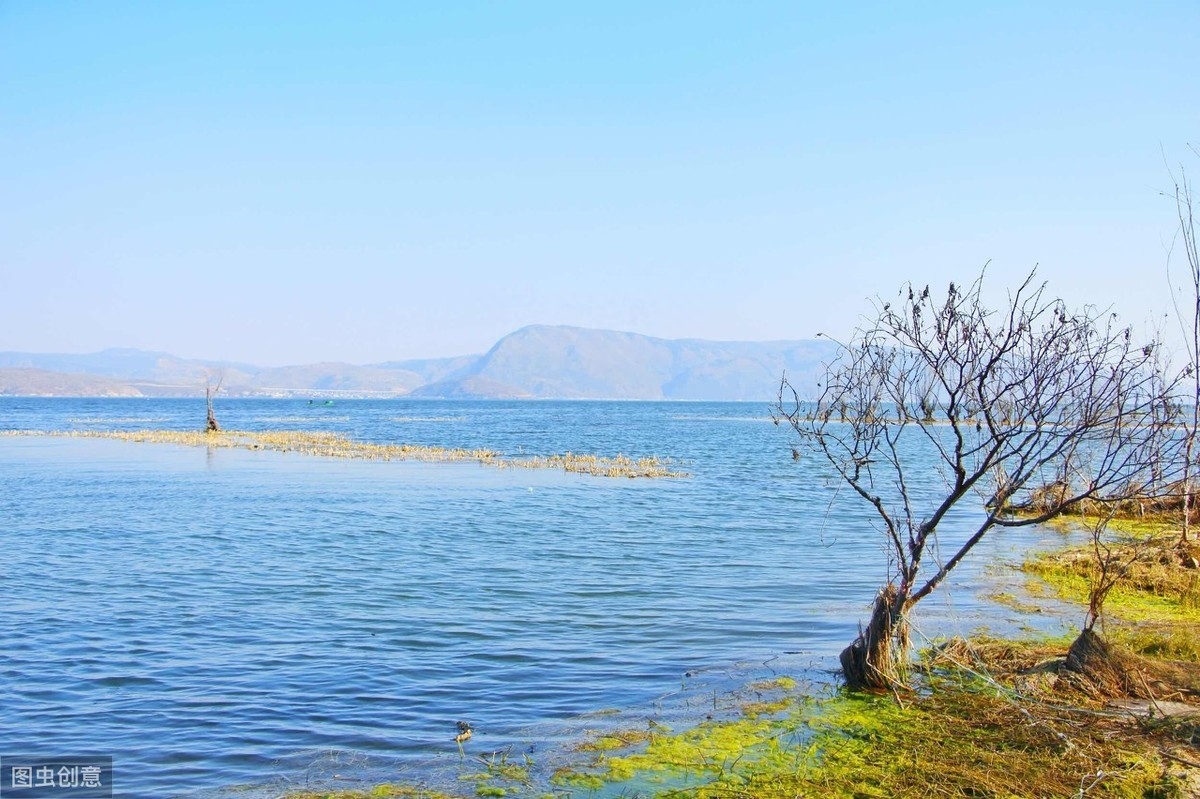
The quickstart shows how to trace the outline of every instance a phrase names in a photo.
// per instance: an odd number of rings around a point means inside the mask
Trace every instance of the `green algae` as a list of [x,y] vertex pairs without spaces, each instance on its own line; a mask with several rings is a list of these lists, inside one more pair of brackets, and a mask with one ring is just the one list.
[[584,768],[558,770],[552,781],[557,787],[577,792],[617,795],[689,796],[707,799],[732,796],[783,799],[799,796],[856,797],[1026,797],[1034,785],[1038,796],[1075,796],[1081,784],[1088,785],[1088,797],[1185,797],[1184,783],[1170,774],[1152,746],[1113,739],[1108,728],[1089,728],[1079,717],[1065,721],[1057,715],[1039,718],[1008,693],[964,672],[952,679],[938,678],[926,684],[926,694],[901,702],[891,696],[845,693],[817,701],[793,696],[786,711],[771,716],[707,722],[679,733],[653,734],[647,744],[625,753],[600,753]]

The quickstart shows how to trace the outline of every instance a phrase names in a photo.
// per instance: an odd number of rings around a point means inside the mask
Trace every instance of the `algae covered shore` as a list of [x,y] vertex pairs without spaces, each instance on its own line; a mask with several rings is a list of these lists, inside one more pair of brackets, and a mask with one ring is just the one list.
[[[676,730],[653,721],[596,732],[575,745],[570,763],[540,764],[536,755],[463,751],[460,787],[449,790],[386,783],[367,790],[318,790],[288,794],[289,799],[361,799],[391,797],[537,796],[542,797],[678,796],[780,799],[787,797],[1115,797],[1158,799],[1200,797],[1200,573],[1177,554],[1177,536],[1142,531],[1113,545],[1136,550],[1135,564],[1121,580],[1104,621],[1104,633],[1123,678],[1113,685],[1067,663],[1071,637],[1002,640],[985,635],[938,642],[923,651],[914,668],[913,691],[896,693],[825,692],[818,696],[789,677],[757,681],[723,698],[725,711]],[[1023,566],[1032,605],[1041,594],[1081,601],[1090,566],[1085,548],[1033,554]]]

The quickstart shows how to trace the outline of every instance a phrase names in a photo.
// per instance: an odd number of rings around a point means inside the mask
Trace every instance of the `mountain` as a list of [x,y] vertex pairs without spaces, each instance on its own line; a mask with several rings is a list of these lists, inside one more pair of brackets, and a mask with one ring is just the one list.
[[727,342],[659,339],[634,333],[535,324],[502,337],[486,354],[357,365],[333,362],[270,368],[232,362],[182,359],[166,353],[114,348],[91,354],[44,354],[0,352],[0,394],[99,396],[194,396],[202,393],[206,384],[220,382],[225,396],[405,396],[435,398],[521,398],[769,401],[775,397],[783,373],[805,395],[813,392],[824,364],[836,354],[836,345],[826,341]]
[[[308,365],[268,368],[233,362],[182,359],[166,353],[127,349],[109,349],[92,354],[45,354],[0,352],[0,394],[103,396],[193,396],[203,393],[206,385],[220,383],[223,396],[282,396],[333,393],[344,395],[402,395],[430,381],[421,375],[409,370],[328,362]],[[60,373],[103,378],[108,381],[90,386],[78,380],[50,385],[45,377],[34,378],[24,373],[32,370],[48,374]]]
[[632,333],[540,325],[523,328],[501,339],[491,350],[457,376],[420,387],[411,396],[436,397],[489,397],[502,390],[506,395],[540,398],[565,398],[713,400],[768,400],[774,397],[785,370],[793,384],[804,390],[815,389],[825,362],[834,356],[837,346],[825,341],[739,342],[659,339]]
[[394,368],[386,368],[326,362],[304,366],[295,366],[263,369],[251,378],[249,385],[253,390],[262,393],[310,389],[319,391],[364,392],[396,394],[405,394],[428,381],[413,371]]
[[22,367],[0,368],[0,396],[85,396],[108,397],[131,397],[144,396],[136,388],[120,381],[100,376]]
[[371,366],[386,369],[394,369],[412,372],[420,376],[422,384],[436,382],[454,378],[466,373],[481,356],[477,355],[471,355],[431,359],[424,359],[379,363]]
[[207,376],[223,373],[232,381],[243,382],[259,368],[239,363],[183,359],[166,353],[124,348],[113,348],[90,354],[40,354],[9,352],[0,352],[0,368],[32,368],[50,371],[97,375],[124,381],[145,382],[163,385],[203,385]]

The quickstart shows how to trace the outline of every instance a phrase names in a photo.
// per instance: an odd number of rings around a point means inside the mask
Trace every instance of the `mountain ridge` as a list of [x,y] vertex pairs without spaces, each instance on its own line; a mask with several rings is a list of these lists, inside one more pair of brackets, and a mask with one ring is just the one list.
[[659,338],[631,332],[551,325],[529,325],[507,334],[481,355],[389,361],[365,365],[331,362],[262,368],[242,362],[178,358],[168,353],[115,347],[88,354],[0,352],[0,395],[83,396],[194,396],[219,381],[226,396],[301,396],[324,395],[432,398],[511,399],[762,400],[774,398],[784,372],[797,387],[814,388],[825,363],[836,354],[836,345],[824,340],[722,341]]

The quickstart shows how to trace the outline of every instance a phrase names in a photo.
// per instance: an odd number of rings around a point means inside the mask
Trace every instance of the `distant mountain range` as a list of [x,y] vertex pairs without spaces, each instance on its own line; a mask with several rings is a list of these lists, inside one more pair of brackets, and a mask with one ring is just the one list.
[[826,341],[728,342],[659,339],[633,333],[540,325],[523,328],[502,338],[486,354],[363,365],[328,363],[268,368],[242,363],[183,359],[166,353],[127,349],[110,349],[88,355],[0,352],[0,395],[55,396],[195,396],[203,393],[206,383],[219,381],[226,396],[403,396],[429,398],[504,399],[773,400],[783,374],[804,393],[814,390],[826,362],[836,354],[836,345]]

